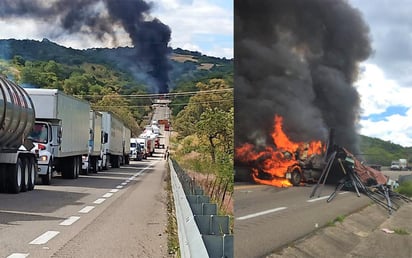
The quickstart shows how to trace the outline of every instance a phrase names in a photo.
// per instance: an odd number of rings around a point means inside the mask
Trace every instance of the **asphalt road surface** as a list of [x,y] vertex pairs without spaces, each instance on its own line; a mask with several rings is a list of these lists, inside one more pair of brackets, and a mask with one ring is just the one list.
[[17,194],[0,194],[0,257],[109,257],[167,257],[167,234],[165,233],[167,222],[165,179],[167,172],[166,163],[163,159],[162,150],[157,150],[155,156],[143,161],[133,161],[129,164],[117,169],[111,169],[94,174],[82,176],[75,180],[70,180],[55,178],[50,186],[37,185],[34,191]]
[[363,195],[359,198],[356,193],[341,191],[331,202],[327,203],[326,200],[335,188],[331,186],[325,186],[318,199],[318,194],[310,199],[309,197],[312,190],[312,186],[307,186],[284,188],[278,188],[264,185],[246,184],[237,184],[234,191],[235,209],[235,224],[234,237],[235,257],[240,258],[262,257],[273,252],[298,239],[307,235],[337,218],[338,216],[347,215],[356,211],[366,206],[371,202],[369,198]]

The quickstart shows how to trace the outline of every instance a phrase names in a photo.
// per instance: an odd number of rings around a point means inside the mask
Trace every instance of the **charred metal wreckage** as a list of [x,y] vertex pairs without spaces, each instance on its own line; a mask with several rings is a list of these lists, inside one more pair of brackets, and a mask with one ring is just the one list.
[[388,183],[388,178],[381,172],[370,167],[364,165],[352,154],[344,148],[334,144],[333,139],[333,130],[331,130],[325,158],[326,163],[321,174],[311,192],[310,198],[314,197],[317,192],[319,198],[321,194],[322,188],[326,183],[331,184],[335,183],[336,185],[335,189],[327,199],[327,203],[331,201],[336,197],[337,192],[343,189],[355,191],[358,197],[360,197],[361,193],[366,195],[374,202],[388,210],[390,215],[400,207],[399,201],[407,202],[411,202],[412,200],[408,197],[393,191],[391,186]]

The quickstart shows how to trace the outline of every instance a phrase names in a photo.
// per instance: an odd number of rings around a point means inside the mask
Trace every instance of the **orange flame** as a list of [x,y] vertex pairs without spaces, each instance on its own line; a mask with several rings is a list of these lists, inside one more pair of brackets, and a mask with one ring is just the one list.
[[[313,141],[309,143],[294,142],[290,140],[283,130],[283,119],[281,116],[275,115],[274,122],[274,129],[272,135],[271,135],[276,148],[268,147],[259,152],[255,152],[255,146],[249,143],[247,143],[236,149],[235,155],[238,160],[249,164],[253,164],[252,173],[252,177],[256,183],[265,184],[281,187],[288,187],[292,185],[288,179],[286,179],[286,174],[293,165],[298,164],[295,155],[297,152],[300,157],[309,157],[315,154],[323,153],[324,147],[320,141]],[[268,178],[263,179],[259,177],[260,171],[265,173]]]

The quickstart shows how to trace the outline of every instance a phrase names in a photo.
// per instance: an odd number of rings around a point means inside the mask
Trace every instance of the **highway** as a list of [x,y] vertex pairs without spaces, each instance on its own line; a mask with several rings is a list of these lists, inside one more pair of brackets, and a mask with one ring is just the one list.
[[163,150],[157,150],[155,156],[143,161],[133,161],[129,164],[116,169],[111,169],[94,174],[82,175],[76,180],[62,179],[58,177],[54,178],[52,185],[37,185],[34,191],[17,194],[0,194],[0,257],[165,257],[167,253],[167,236],[165,232],[167,220],[165,183],[166,172],[166,163],[162,157]]
[[324,186],[319,199],[317,194],[311,200],[309,197],[312,190],[312,186],[307,186],[284,188],[277,188],[272,186],[240,183],[236,183],[234,188],[235,210],[235,228],[234,235],[235,257],[240,258],[263,257],[309,234],[319,228],[325,225],[339,216],[350,214],[362,208],[371,203],[370,199],[362,194],[360,198],[355,193],[342,191],[328,204],[325,199],[334,191],[334,186]]

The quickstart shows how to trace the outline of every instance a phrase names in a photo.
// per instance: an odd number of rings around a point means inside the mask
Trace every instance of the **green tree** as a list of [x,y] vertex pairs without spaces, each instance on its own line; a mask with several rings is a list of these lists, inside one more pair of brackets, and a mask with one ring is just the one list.
[[181,136],[184,137],[193,134],[195,134],[197,129],[195,125],[200,119],[202,113],[209,109],[219,108],[221,110],[227,112],[233,107],[233,91],[225,81],[221,79],[213,79],[206,83],[197,83],[196,86],[200,91],[190,98],[187,106],[185,106],[183,110],[179,112],[174,121],[174,129],[178,131]]
[[212,162],[212,163],[216,163],[216,152],[220,151],[221,152],[227,155],[231,155],[233,148],[233,133],[234,129],[233,124],[234,113],[232,108],[227,112],[216,107],[212,109],[209,108],[201,114],[200,120],[196,125],[196,133],[201,139],[205,139],[208,144],[208,148]]

